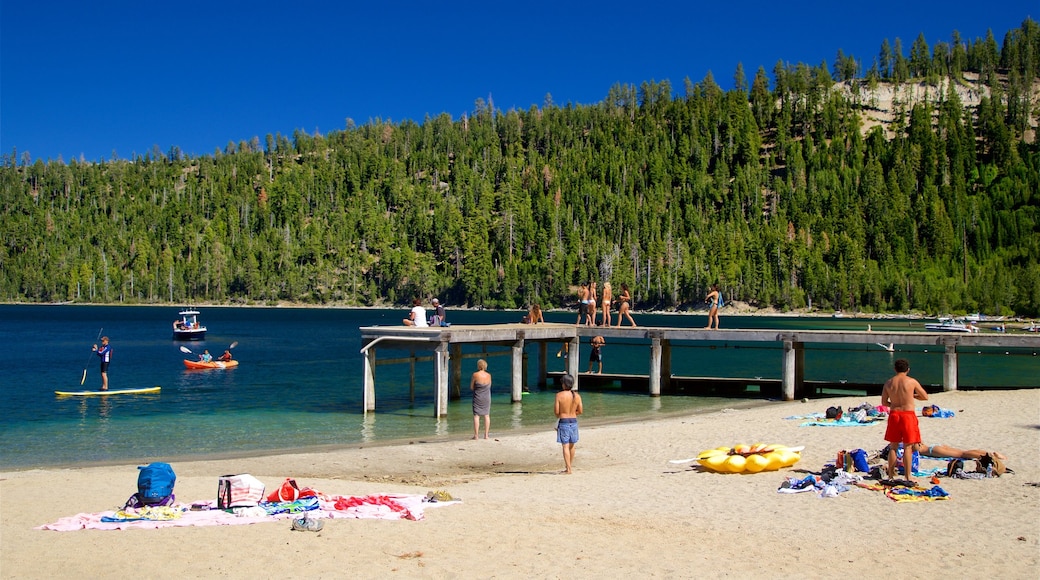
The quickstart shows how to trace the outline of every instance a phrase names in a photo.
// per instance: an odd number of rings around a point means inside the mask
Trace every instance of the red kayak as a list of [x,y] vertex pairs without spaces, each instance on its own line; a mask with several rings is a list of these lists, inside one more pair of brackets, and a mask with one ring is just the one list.
[[185,359],[183,362],[186,368],[191,369],[227,369],[236,367],[240,363],[236,360],[226,361],[214,361],[208,362],[194,361]]

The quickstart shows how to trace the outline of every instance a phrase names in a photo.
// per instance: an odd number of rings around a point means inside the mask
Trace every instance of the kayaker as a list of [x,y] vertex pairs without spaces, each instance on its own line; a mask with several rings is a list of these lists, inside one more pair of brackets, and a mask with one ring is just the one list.
[[207,351],[209,350],[204,350],[204,352],[200,355],[199,356],[200,362],[204,362],[207,363],[212,362],[213,359],[211,354]]
[[223,362],[227,362],[232,360],[232,356],[230,352],[230,350],[225,350],[223,354],[218,357],[218,360]]

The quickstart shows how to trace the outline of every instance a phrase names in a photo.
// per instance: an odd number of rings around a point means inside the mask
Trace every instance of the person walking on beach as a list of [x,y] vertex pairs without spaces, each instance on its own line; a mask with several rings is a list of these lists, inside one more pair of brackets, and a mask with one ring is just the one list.
[[472,408],[473,412],[473,422],[474,430],[472,439],[478,439],[480,418],[484,418],[484,440],[489,438],[492,377],[486,370],[488,365],[484,359],[478,359],[477,364],[477,371],[472,374],[470,387],[473,394]]
[[919,449],[922,441],[916,414],[915,400],[928,400],[928,395],[919,382],[908,375],[910,365],[906,359],[897,359],[894,364],[895,375],[884,384],[881,399],[881,404],[890,408],[885,437],[889,444],[887,473],[889,479],[895,479],[896,473],[897,447],[900,442],[904,445],[903,463],[906,479],[913,484],[912,455],[915,450]]
[[555,416],[559,419],[557,426],[557,442],[561,444],[566,474],[571,474],[575,451],[575,446],[579,439],[578,424],[577,417],[583,413],[583,409],[581,396],[573,390],[574,378],[569,374],[564,374],[561,379],[562,390],[556,394],[554,409]]
[[99,348],[97,344],[93,345],[92,349],[100,358],[100,374],[102,381],[101,391],[107,391],[109,387],[109,383],[107,371],[111,360],[112,349],[109,343],[109,338],[106,336],[101,338],[101,347]]
[[602,292],[602,326],[609,327],[611,324],[611,309],[613,297],[611,282],[604,282]]
[[591,341],[591,349],[590,353],[588,373],[592,373],[592,366],[594,362],[599,364],[597,374],[602,374],[602,354],[601,350],[603,345],[605,344],[605,340],[603,336],[596,336]]
[[627,285],[628,284],[622,283],[621,288],[621,292],[619,296],[619,307],[617,327],[620,327],[624,318],[626,318],[634,328],[636,324],[630,313],[630,307],[631,295]]

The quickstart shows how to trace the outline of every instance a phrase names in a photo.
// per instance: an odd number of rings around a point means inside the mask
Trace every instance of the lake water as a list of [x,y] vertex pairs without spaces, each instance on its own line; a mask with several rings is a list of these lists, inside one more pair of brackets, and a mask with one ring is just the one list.
[[[179,309],[173,307],[2,305],[0,337],[7,346],[0,382],[6,403],[0,418],[0,469],[107,462],[131,462],[265,451],[321,445],[342,445],[414,439],[463,438],[472,434],[471,402],[465,391],[461,400],[451,401],[446,418],[434,419],[433,363],[417,363],[415,399],[409,397],[408,364],[379,366],[376,413],[362,413],[362,362],[359,326],[400,324],[405,310],[356,309],[204,307],[200,319],[210,329],[205,341],[182,343],[171,340],[172,323]],[[942,351],[900,346],[894,356],[876,347],[842,345],[806,351],[806,380],[881,383],[890,375],[893,357],[911,358],[914,375],[925,384],[941,384]],[[714,344],[681,347],[672,361],[675,375],[780,378],[781,350],[760,345]],[[585,423],[619,421],[747,404],[747,400],[683,396],[648,397],[644,394],[585,391]],[[532,387],[520,405],[509,402],[509,356],[487,358],[493,377],[492,432],[551,429],[553,390]],[[991,349],[960,356],[961,386],[1038,386],[1040,359],[1033,351]],[[90,349],[100,331],[112,340],[113,358],[109,374],[111,389],[162,386],[160,394],[98,397],[56,397],[53,391],[99,389],[98,359]],[[797,328],[864,329],[868,321],[853,319],[723,316],[723,327],[784,329]],[[646,374],[647,344],[616,341],[603,347],[605,372]],[[228,370],[186,370],[179,346],[218,355],[234,341],[239,367]],[[519,321],[521,312],[449,311],[449,319],[455,324],[484,324]],[[647,326],[702,327],[704,314],[636,314],[637,323]],[[873,330],[906,330],[906,320],[871,320]],[[547,321],[574,323],[574,312],[549,312]],[[536,347],[528,349],[532,384],[536,375]],[[549,370],[563,370],[564,360],[554,358],[550,347]],[[474,360],[464,361],[464,378],[473,370]],[[88,369],[85,386],[79,386],[84,368]]]

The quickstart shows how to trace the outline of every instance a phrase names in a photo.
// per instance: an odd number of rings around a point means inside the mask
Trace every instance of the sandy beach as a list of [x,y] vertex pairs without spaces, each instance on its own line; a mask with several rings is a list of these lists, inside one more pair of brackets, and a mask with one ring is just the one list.
[[[136,488],[136,465],[18,471],[0,473],[0,574],[3,578],[108,577],[132,573],[140,578],[401,577],[557,578],[680,577],[820,578],[838,576],[876,578],[980,577],[1038,578],[1040,569],[1040,390],[933,393],[930,402],[957,412],[952,419],[921,418],[924,442],[1001,451],[1015,473],[987,480],[942,479],[940,485],[951,495],[947,501],[895,502],[880,492],[856,488],[830,499],[813,493],[777,494],[784,479],[819,470],[842,449],[878,450],[883,444],[884,424],[859,427],[804,427],[785,417],[879,401],[860,397],[791,402],[632,423],[582,427],[573,476],[561,475],[562,457],[552,431],[496,436],[493,407],[492,440],[457,440],[349,448],[271,456],[172,463],[178,475],[176,495],[183,502],[214,498],[219,475],[250,472],[272,489],[287,477],[328,494],[358,495],[446,490],[463,501],[426,511],[421,521],[358,519],[328,520],[320,533],[291,531],[288,521],[252,525],[57,532],[33,529],[63,517],[118,508]],[[806,446],[799,464],[777,472],[735,475],[703,472],[691,464],[671,464],[714,446],[760,442]]]

